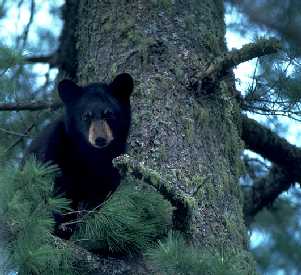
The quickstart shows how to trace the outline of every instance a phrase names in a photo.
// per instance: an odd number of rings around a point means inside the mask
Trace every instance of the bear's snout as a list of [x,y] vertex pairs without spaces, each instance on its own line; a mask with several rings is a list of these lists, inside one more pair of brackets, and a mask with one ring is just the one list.
[[89,126],[88,140],[91,145],[98,148],[102,148],[108,145],[114,138],[113,139],[113,134],[111,129],[107,122],[104,120],[94,120],[93,122],[92,120],[90,127]]
[[107,141],[103,138],[102,137],[98,137],[97,139],[96,137],[95,144],[96,146],[102,148],[100,147],[105,147],[107,145]]

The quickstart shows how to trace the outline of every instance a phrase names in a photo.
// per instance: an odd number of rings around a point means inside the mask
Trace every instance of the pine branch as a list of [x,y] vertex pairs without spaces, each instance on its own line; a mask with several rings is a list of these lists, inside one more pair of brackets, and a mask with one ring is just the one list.
[[259,154],[270,161],[274,163],[274,165],[267,176],[262,178],[255,182],[251,191],[246,194],[245,213],[248,219],[253,216],[265,206],[272,204],[275,199],[284,191],[288,190],[293,183],[301,181],[301,149],[291,144],[284,139],[280,137],[269,129],[261,125],[256,121],[245,116],[242,116],[242,138],[245,142],[247,148]]
[[0,103],[0,111],[25,111],[23,110],[32,111],[36,111],[46,109],[55,110],[61,107],[63,103],[59,102],[51,102],[41,101],[37,101],[35,102],[30,102],[10,103]]
[[85,267],[85,271],[88,270],[90,274],[114,274],[118,275],[127,274],[149,274],[149,272],[146,268],[141,259],[134,260],[133,259],[124,259],[116,258],[105,256],[97,255],[92,253],[71,241],[66,241],[54,236],[53,235],[55,245],[58,247],[67,247],[72,254],[72,258],[74,259],[74,265],[81,267]]
[[223,77],[227,75],[231,69],[238,65],[242,63],[250,60],[254,58],[278,52],[281,48],[280,43],[277,39],[270,38],[272,39],[260,39],[254,43],[250,43],[245,45],[240,49],[234,49],[223,56],[220,57],[214,62],[203,72],[198,73],[195,77],[196,81],[193,85],[195,87],[201,87],[201,89],[205,89],[206,87],[211,86]]
[[118,169],[123,177],[129,175],[133,176],[138,179],[142,180],[146,183],[152,185],[159,192],[168,200],[169,200],[174,207],[176,207],[175,216],[175,222],[174,227],[184,232],[188,229],[191,220],[192,212],[194,208],[194,199],[191,197],[189,197],[180,190],[175,189],[173,184],[167,180],[162,177],[159,173],[151,169],[146,167],[141,163],[127,155],[123,155],[114,159],[113,162],[114,166]]

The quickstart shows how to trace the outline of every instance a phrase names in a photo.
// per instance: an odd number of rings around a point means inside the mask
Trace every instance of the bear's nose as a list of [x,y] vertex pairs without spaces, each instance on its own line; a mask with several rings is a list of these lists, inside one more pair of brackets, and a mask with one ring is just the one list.
[[107,145],[107,143],[106,139],[105,139],[101,137],[97,137],[95,140],[95,145],[99,147],[103,147]]

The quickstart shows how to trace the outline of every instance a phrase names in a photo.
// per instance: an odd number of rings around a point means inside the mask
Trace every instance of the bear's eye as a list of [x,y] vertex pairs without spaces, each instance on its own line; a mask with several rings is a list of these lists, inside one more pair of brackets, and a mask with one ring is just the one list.
[[91,120],[93,115],[91,111],[86,111],[88,112],[83,113],[82,118],[84,121],[90,121]]
[[112,111],[108,110],[105,110],[103,113],[103,118],[106,119],[114,119],[114,115]]

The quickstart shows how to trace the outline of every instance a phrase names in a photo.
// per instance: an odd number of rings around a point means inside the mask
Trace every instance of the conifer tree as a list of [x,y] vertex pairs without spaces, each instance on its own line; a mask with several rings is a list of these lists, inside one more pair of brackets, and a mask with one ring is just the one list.
[[[144,0],[126,1],[66,0],[61,7],[58,1],[23,1],[2,1],[0,5],[0,20],[11,18],[13,9],[21,17],[25,9],[29,15],[22,29],[0,45],[0,163],[0,237],[3,273],[15,270],[23,274],[255,274],[255,263],[249,251],[249,239],[245,225],[270,231],[274,239],[272,246],[282,257],[286,270],[299,270],[299,252],[290,261],[287,256],[295,249],[299,238],[292,238],[291,230],[295,233],[297,229],[298,204],[278,197],[300,180],[301,150],[267,127],[248,117],[252,113],[275,117],[282,115],[300,121],[300,75],[298,19],[298,1],[287,1],[284,9],[279,9],[280,1],[264,1],[259,5],[252,5],[247,1]],[[30,159],[21,164],[26,147],[47,123],[62,113],[62,105],[57,96],[55,82],[66,77],[80,84],[101,81],[110,81],[119,72],[129,72],[135,78],[135,91],[132,99],[133,119],[127,154],[114,161],[123,179],[117,191],[106,201],[94,210],[82,211],[76,222],[77,230],[68,243],[53,234],[54,221],[51,215],[57,211],[67,214],[73,211],[65,198],[52,196],[53,179],[58,171],[57,167]],[[268,37],[257,39],[239,49],[228,50],[225,43],[225,2],[239,8],[252,25],[256,23],[269,29]],[[241,63],[258,57],[254,80],[250,88],[242,92],[236,89],[232,69]],[[63,26],[59,36],[53,27],[41,29],[38,14],[45,2],[49,3],[52,18],[61,18]],[[263,270],[271,270],[270,261],[276,256],[261,249],[254,254]],[[270,165],[241,155],[246,147],[270,161]],[[265,15],[271,8],[276,16],[275,21]],[[270,205],[278,206],[275,213],[264,210]],[[42,65],[48,66],[43,77],[40,72]],[[244,179],[243,189],[239,184],[242,175]],[[289,233],[292,241],[285,242]]]

